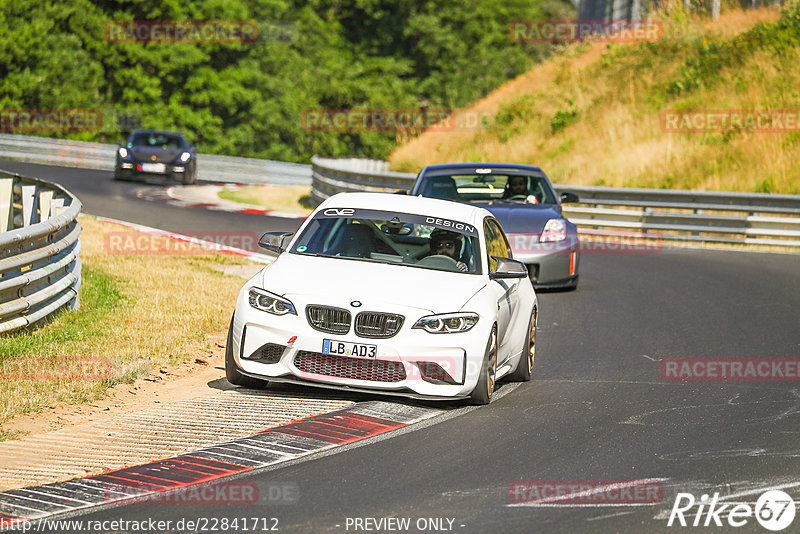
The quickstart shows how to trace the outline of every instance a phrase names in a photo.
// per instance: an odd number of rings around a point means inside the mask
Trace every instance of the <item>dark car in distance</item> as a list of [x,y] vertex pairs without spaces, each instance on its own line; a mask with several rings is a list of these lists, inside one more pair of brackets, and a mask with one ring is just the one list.
[[114,173],[114,180],[155,177],[168,178],[186,184],[195,184],[197,177],[197,162],[196,147],[190,144],[181,133],[160,130],[140,129],[132,132],[124,143],[121,143],[116,152],[116,161]]
[[577,288],[579,276],[578,271],[580,255],[577,227],[562,215],[561,203],[578,202],[578,194],[565,192],[558,195],[544,172],[537,166],[503,163],[455,163],[425,166],[419,173],[410,194],[468,203],[488,209],[498,220],[506,233],[514,258],[526,264],[532,282],[536,288]]

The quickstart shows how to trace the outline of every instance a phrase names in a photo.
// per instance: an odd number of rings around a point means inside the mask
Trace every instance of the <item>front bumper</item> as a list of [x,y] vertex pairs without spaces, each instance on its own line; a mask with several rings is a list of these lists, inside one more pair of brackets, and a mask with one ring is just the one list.
[[[251,307],[247,299],[248,285],[239,295],[233,323],[233,360],[242,374],[267,381],[299,383],[355,391],[393,394],[426,399],[459,399],[469,396],[477,383],[492,320],[481,318],[470,331],[451,334],[431,334],[423,330],[411,328],[420,317],[429,314],[421,310],[416,317],[404,309],[405,323],[394,337],[376,339],[357,336],[352,329],[345,335],[330,334],[312,329],[306,320],[304,304],[294,302],[299,315],[276,316]],[[325,339],[377,346],[374,358],[324,354],[323,345]],[[396,311],[383,309],[375,311]]]
[[182,181],[184,176],[191,172],[191,160],[185,163],[163,163],[163,171],[159,170],[155,171],[150,170],[144,171],[142,165],[144,163],[130,160],[118,160],[115,167],[115,176],[119,178],[126,178],[130,179],[143,178],[151,178],[155,177],[162,178],[166,177],[175,180]]
[[521,250],[516,249],[512,240],[512,249],[514,253],[514,258],[525,263],[528,267],[530,279],[536,288],[546,288],[569,287],[577,285],[580,259],[579,240],[569,238],[561,242],[535,243],[528,244]]

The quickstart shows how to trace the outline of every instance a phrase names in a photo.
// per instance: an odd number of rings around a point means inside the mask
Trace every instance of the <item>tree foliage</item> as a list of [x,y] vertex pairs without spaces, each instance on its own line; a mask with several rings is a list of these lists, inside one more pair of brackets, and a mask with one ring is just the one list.
[[[441,109],[466,105],[522,72],[549,52],[549,46],[514,43],[509,39],[508,24],[514,19],[537,19],[568,15],[571,8],[560,0],[547,0],[548,4],[527,0],[474,0],[462,3],[451,0],[117,0],[4,0],[0,10],[0,110],[93,108],[104,110],[103,126],[99,131],[70,133],[41,133],[88,140],[115,141],[132,125],[181,130],[205,152],[306,162],[311,155],[385,157],[397,141],[394,132],[312,131],[301,121],[305,110],[330,109],[416,109],[423,105]],[[262,34],[257,43],[214,44],[110,43],[103,32],[110,21],[255,20]]]

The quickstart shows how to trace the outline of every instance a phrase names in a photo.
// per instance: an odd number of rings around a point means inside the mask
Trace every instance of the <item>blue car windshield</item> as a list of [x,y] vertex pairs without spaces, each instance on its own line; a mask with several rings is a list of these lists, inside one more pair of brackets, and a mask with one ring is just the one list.
[[525,202],[535,204],[556,204],[555,194],[545,177],[530,174],[518,173],[499,174],[491,173],[481,174],[469,172],[465,174],[453,173],[425,175],[418,191],[423,196],[448,200],[465,201],[479,201],[502,200],[513,202]]
[[473,226],[452,220],[420,215],[371,210],[345,208],[339,209],[334,208],[319,212],[303,231],[289,253],[342,258],[361,261],[395,264],[412,267],[477,274],[481,271],[477,229]]

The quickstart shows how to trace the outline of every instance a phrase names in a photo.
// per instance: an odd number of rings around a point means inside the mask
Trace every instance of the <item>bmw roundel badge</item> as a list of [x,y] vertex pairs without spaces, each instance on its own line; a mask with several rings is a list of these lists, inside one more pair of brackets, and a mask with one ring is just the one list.
[[350,303],[352,307],[359,307],[363,304],[360,301],[356,300],[355,300]]

